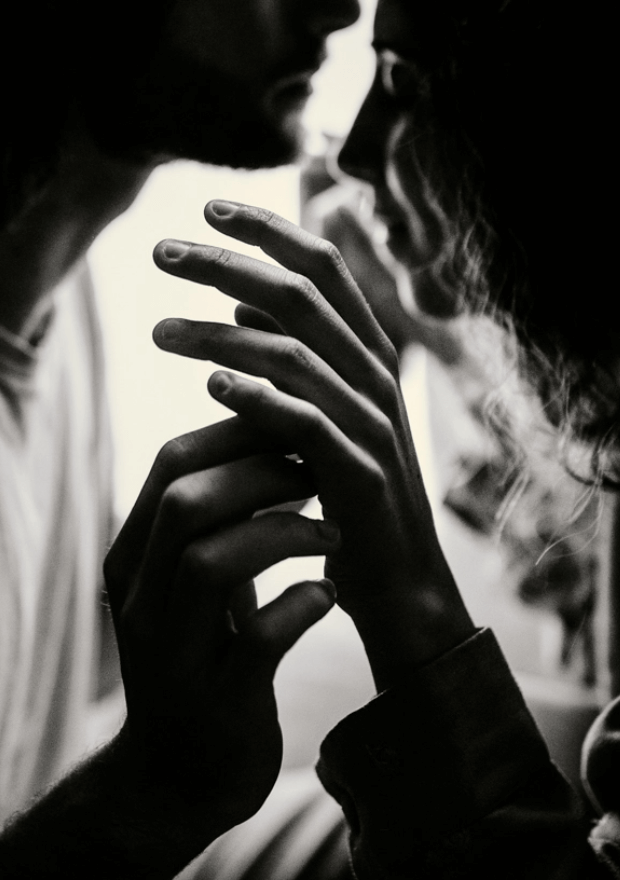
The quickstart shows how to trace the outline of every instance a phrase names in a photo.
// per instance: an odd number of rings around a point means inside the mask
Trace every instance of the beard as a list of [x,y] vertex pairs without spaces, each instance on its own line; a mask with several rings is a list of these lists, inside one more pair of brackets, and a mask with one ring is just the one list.
[[91,85],[81,102],[81,114],[97,145],[111,157],[133,162],[155,164],[176,159],[189,159],[209,164],[250,169],[275,167],[293,162],[300,152],[301,130],[299,118],[309,93],[302,86],[290,87],[268,100],[267,94],[225,72],[197,63],[169,47],[165,51],[129,69],[114,69],[110,76]]

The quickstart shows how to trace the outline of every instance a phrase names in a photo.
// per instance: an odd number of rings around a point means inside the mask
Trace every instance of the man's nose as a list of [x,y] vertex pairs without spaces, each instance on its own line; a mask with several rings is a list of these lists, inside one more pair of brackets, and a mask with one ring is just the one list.
[[312,31],[319,36],[324,36],[337,30],[345,28],[353,24],[359,18],[361,11],[359,0],[301,0],[306,5],[305,15]]

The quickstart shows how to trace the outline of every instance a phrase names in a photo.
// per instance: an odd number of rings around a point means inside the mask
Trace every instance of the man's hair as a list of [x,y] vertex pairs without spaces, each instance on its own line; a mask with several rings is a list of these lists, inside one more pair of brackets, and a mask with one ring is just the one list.
[[67,62],[67,41],[57,31],[53,4],[45,2],[35,2],[31,4],[11,3],[3,13],[3,25],[0,46],[0,69],[5,91],[3,103],[3,134],[1,150],[1,180],[0,223],[2,228],[17,218],[26,205],[32,202],[49,177],[55,165],[59,134],[64,125],[67,96],[64,90],[64,74]]
[[90,96],[107,88],[117,87],[130,71],[139,70],[147,48],[157,39],[172,0],[125,0],[110,0],[95,6],[76,0],[32,0],[28,3],[11,2],[3,12],[3,26],[0,38],[0,73],[5,90],[3,105],[4,134],[0,149],[0,228],[17,221],[22,213],[40,197],[56,170],[63,146],[63,138],[72,112],[88,103]]
[[520,364],[540,396],[549,419],[592,447],[592,477],[617,486],[620,482],[620,325],[613,307],[615,282],[612,231],[615,203],[612,191],[612,146],[616,137],[611,111],[615,103],[609,44],[616,34],[610,7],[601,2],[567,4],[558,0],[445,0],[437,4],[419,4],[420,70],[419,97],[412,111],[413,135],[409,145],[445,215],[451,241],[452,276],[466,280],[458,293],[468,306],[482,310],[513,329],[519,344]]

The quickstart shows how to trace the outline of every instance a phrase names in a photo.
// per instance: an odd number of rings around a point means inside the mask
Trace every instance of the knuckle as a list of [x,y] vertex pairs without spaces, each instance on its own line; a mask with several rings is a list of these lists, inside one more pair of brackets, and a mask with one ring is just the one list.
[[323,415],[317,407],[307,402],[303,402],[300,408],[300,419],[299,419],[301,431],[308,439],[310,445],[323,441],[326,432],[326,428]]
[[383,442],[383,459],[386,469],[391,473],[398,473],[400,470],[400,463],[402,459],[402,451],[399,439],[395,434],[392,427],[388,436]]
[[398,383],[393,373],[388,368],[383,365],[379,365],[377,372],[377,393],[379,405],[389,418],[393,419],[399,411],[399,405],[400,395]]
[[253,206],[247,206],[246,210],[248,219],[252,221],[260,223],[263,225],[277,225],[277,215],[272,211],[263,207]]
[[168,486],[163,494],[160,506],[161,515],[168,522],[175,524],[190,525],[205,524],[210,523],[213,512],[213,502],[209,491],[205,491],[206,486],[200,475],[190,473],[178,479]]
[[231,261],[233,255],[232,252],[224,248],[213,247],[209,249],[208,258],[210,263],[215,266],[224,266]]
[[306,346],[294,337],[285,337],[282,342],[282,347],[281,351],[285,367],[291,371],[296,371],[310,367],[312,363],[312,358],[310,353]]
[[386,497],[388,486],[388,480],[383,470],[376,462],[367,465],[364,478],[365,484],[365,490],[369,499],[378,504],[382,502]]
[[391,375],[393,377],[398,376],[400,367],[398,354],[393,343],[385,336],[382,342],[381,357],[382,362]]
[[186,481],[179,479],[170,484],[163,493],[160,506],[163,515],[168,519],[174,520],[187,515],[187,510],[191,507],[193,499],[186,489]]
[[317,254],[316,259],[330,271],[334,271],[339,275],[344,274],[347,270],[342,256],[338,248],[333,242],[323,239],[319,239],[316,248]]
[[374,432],[376,441],[380,449],[385,450],[390,453],[395,452],[395,445],[394,428],[392,420],[389,415],[382,411],[378,411],[375,416],[374,423]]
[[318,299],[319,295],[318,291],[314,284],[305,276],[286,269],[284,283],[286,294],[286,302],[292,308],[296,310],[300,308],[313,309]]
[[194,542],[186,547],[180,557],[179,569],[179,573],[181,580],[191,582],[210,580],[216,577],[216,561],[213,556],[203,544],[198,542]]
[[179,470],[182,461],[184,460],[187,450],[186,442],[184,437],[177,437],[166,442],[157,455],[153,467],[152,472],[156,479],[166,484],[171,482],[175,477]]
[[260,247],[263,243],[267,235],[273,230],[277,230],[281,225],[281,218],[271,210],[265,208],[253,206],[249,206],[246,210],[246,217],[255,228],[254,232],[256,237],[256,242]]

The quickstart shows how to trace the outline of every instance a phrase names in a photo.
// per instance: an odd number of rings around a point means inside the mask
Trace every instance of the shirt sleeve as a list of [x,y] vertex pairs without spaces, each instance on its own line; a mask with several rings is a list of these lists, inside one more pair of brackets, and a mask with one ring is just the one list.
[[592,830],[590,842],[600,861],[606,864],[612,876],[620,879],[620,696],[606,707],[593,724],[585,740],[582,757],[582,772],[584,776],[584,784],[591,800],[596,806],[602,817]]
[[572,880],[613,876],[588,843],[590,824],[582,812],[580,799],[554,765],[494,637],[490,630],[483,630],[447,654],[411,674],[396,687],[385,692],[338,724],[324,740],[317,770],[324,787],[340,803],[349,826],[351,858],[358,880],[442,880],[495,877],[535,880]]

